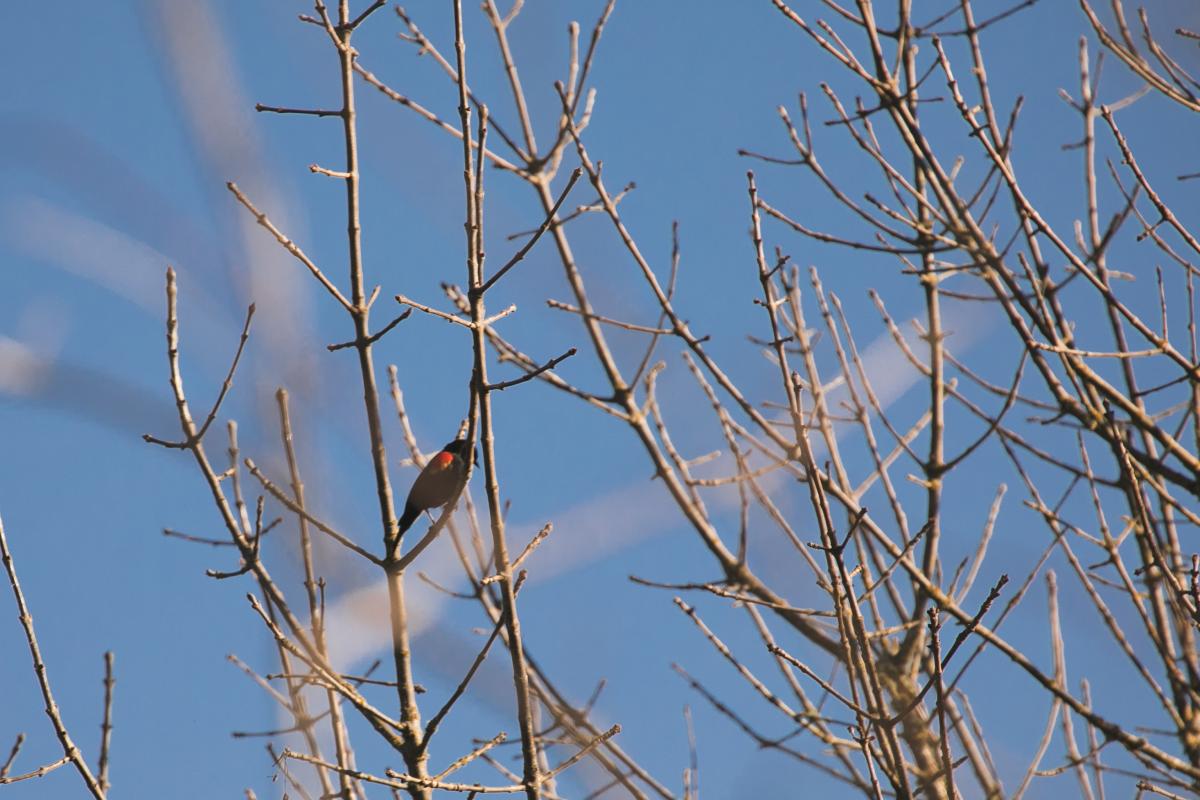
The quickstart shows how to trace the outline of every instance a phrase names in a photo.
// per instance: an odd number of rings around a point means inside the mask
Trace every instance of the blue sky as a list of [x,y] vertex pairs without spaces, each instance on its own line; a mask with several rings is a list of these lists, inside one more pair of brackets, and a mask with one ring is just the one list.
[[[215,536],[219,521],[189,458],[142,443],[141,433],[175,434],[163,344],[163,271],[178,267],[185,378],[197,408],[212,401],[249,301],[258,303],[255,336],[223,414],[239,420],[244,454],[282,475],[273,392],[281,384],[293,392],[303,468],[316,507],[366,546],[378,547],[355,364],[323,346],[349,337],[344,316],[236,204],[223,186],[233,179],[328,271],[344,281],[342,185],[308,172],[309,163],[340,169],[341,135],[336,122],[254,114],[253,103],[334,107],[338,66],[321,31],[295,21],[307,3],[122,0],[102,4],[26,3],[1,54],[6,93],[0,132],[0,507],[60,704],[77,741],[93,759],[99,734],[102,652],[116,651],[117,679],[112,777],[115,796],[230,797],[251,786],[261,798],[279,796],[261,740],[233,740],[228,732],[277,727],[272,701],[224,659],[231,651],[263,672],[271,669],[272,645],[243,598],[250,585],[206,579],[204,568],[230,569],[229,553],[163,539],[162,527]],[[663,781],[677,787],[687,756],[682,707],[691,704],[697,720],[704,797],[729,797],[739,783],[762,797],[831,790],[814,772],[754,747],[670,672],[676,661],[775,733],[785,732],[661,593],[629,584],[629,573],[665,581],[715,578],[715,568],[676,518],[627,430],[538,384],[529,384],[496,397],[501,478],[516,543],[552,519],[557,530],[533,559],[520,606],[531,652],[578,702],[607,677],[597,717],[623,725],[620,743]],[[604,35],[592,82],[599,94],[587,141],[610,186],[639,185],[621,207],[645,253],[665,273],[672,220],[679,220],[683,254],[678,305],[752,397],[771,396],[773,372],[744,335],[761,332],[744,171],[755,168],[764,197],[815,228],[852,234],[854,223],[799,174],[737,157],[737,148],[788,156],[787,140],[774,109],[808,93],[820,158],[832,174],[857,182],[868,167],[827,118],[820,82],[852,97],[857,88],[765,2],[620,3]],[[365,247],[369,284],[441,306],[440,281],[463,281],[461,150],[455,141],[360,83]],[[1087,24],[1073,3],[1045,0],[984,36],[998,105],[1026,96],[1015,161],[1030,194],[1065,229],[1079,215],[1080,159],[1060,146],[1078,139],[1078,121],[1056,92],[1076,90],[1077,41]],[[378,364],[396,364],[421,444],[429,451],[451,438],[464,412],[469,353],[463,331],[417,314],[381,343]],[[883,332],[865,291],[878,288],[899,320],[920,313],[920,291],[888,261],[816,245],[772,225],[766,234],[843,299],[864,347]],[[538,359],[585,343],[577,323],[543,302],[569,297],[550,250],[540,247],[488,297],[494,307],[519,305],[503,331]],[[947,563],[972,547],[998,480],[1014,489],[986,575],[1023,566],[1047,543],[1009,474],[976,467],[948,499]],[[592,24],[601,2],[530,2],[510,31],[535,119],[548,120],[567,57],[566,23]],[[416,637],[417,669],[435,708],[471,659],[483,620],[474,606],[413,589],[424,632]],[[0,686],[0,748],[21,729],[30,735],[17,772],[56,757],[7,597],[0,601]],[[455,90],[433,63],[396,38],[400,21],[383,11],[355,37],[364,66],[451,121]],[[599,219],[581,219],[572,236],[600,312],[652,324],[656,311],[615,238]],[[1190,122],[1151,97],[1121,121],[1149,171],[1195,172]],[[1009,776],[1021,774],[1049,704],[1043,697],[1018,710],[982,691],[975,707],[996,730],[994,753]],[[358,669],[382,654],[370,571],[324,550],[332,601],[361,598],[366,631],[344,631]],[[452,759],[469,736],[514,731],[499,657],[490,690],[468,699],[435,750],[435,761]],[[673,350],[665,349],[664,401],[683,448],[712,449],[718,433]],[[541,222],[525,188],[488,173],[487,249],[495,266],[514,248],[504,236]],[[499,119],[514,128],[505,82],[482,18],[468,2],[470,76]],[[1121,686],[1124,667],[1105,665],[1089,607],[1064,585],[1064,614],[1078,613],[1078,636],[1067,644],[1096,687]],[[1013,354],[986,310],[950,309],[961,348],[1002,366]],[[1040,583],[1005,630],[1044,662],[1048,654]],[[697,597],[702,614],[733,646],[756,650],[738,612]],[[881,375],[898,418],[915,419],[924,398],[902,368]],[[414,0],[407,10],[448,53],[452,20],[447,3]],[[13,798],[71,796],[77,776],[64,769],[38,782],[7,788]],[[299,590],[290,519],[266,550],[291,590]],[[948,151],[975,154],[946,103],[932,124]],[[763,576],[811,599],[797,564],[763,558]],[[1108,65],[1101,99],[1116,100],[1138,87],[1114,62]],[[571,381],[598,386],[596,368],[582,356],[560,368]],[[1185,13],[1152,3],[1163,30],[1197,26]],[[1163,186],[1179,209],[1193,210],[1196,183]],[[436,546],[423,567],[454,580],[447,547]],[[1119,718],[1139,701],[1113,692],[1103,706]],[[615,337],[618,358],[636,361],[639,341]],[[397,424],[387,419],[393,465],[403,453]],[[1022,678],[985,657],[975,671]],[[380,755],[359,732],[360,762]],[[398,492],[406,491],[413,471],[395,469]],[[581,182],[567,207],[592,199]],[[780,501],[800,513],[802,493]]]

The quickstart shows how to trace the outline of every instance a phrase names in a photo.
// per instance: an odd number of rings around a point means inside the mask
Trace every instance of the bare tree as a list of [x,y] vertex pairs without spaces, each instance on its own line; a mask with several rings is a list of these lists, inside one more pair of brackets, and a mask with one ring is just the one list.
[[[362,798],[373,784],[420,799],[440,792],[558,798],[557,776],[583,761],[604,776],[589,796],[699,797],[695,738],[679,794],[651,774],[590,717],[595,699],[576,703],[538,664],[522,635],[518,605],[528,555],[552,532],[549,523],[513,558],[506,530],[491,397],[528,381],[541,381],[620,423],[720,577],[679,583],[632,575],[634,582],[672,591],[674,605],[790,733],[775,737],[684,665],[674,668],[692,689],[752,742],[869,798],[1021,797],[1036,782],[1067,775],[1088,799],[1133,783],[1140,796],[1183,797],[1200,789],[1200,559],[1187,542],[1200,520],[1200,378],[1193,284],[1200,244],[1141,165],[1118,120],[1153,99],[1200,112],[1199,87],[1139,10],[1137,36],[1119,0],[1103,15],[1083,0],[1081,20],[1102,45],[1099,56],[1080,38],[1078,89],[1062,94],[1080,119],[1081,137],[1062,158],[1083,177],[1077,222],[1064,232],[1025,190],[1014,155],[1022,102],[998,108],[984,53],[989,28],[1021,24],[1028,0],[978,18],[970,0],[925,20],[905,0],[883,11],[867,0],[810,3],[826,20],[779,0],[776,19],[863,93],[852,101],[821,81],[833,144],[863,158],[869,169],[844,176],[827,169],[804,92],[796,109],[780,108],[782,155],[740,153],[765,171],[746,173],[746,287],[763,316],[750,341],[778,374],[771,393],[754,397],[716,356],[677,303],[676,288],[686,277],[677,227],[668,263],[655,265],[622,207],[586,137],[596,98],[589,80],[616,0],[609,0],[585,40],[577,23],[567,31],[570,57],[551,117],[535,123],[508,32],[525,7],[482,2],[517,130],[501,127],[470,85],[462,1],[452,2],[454,42],[434,42],[404,9],[396,9],[402,40],[444,72],[460,116],[450,123],[367,68],[351,39],[386,0],[358,9],[319,1],[299,20],[327,39],[338,64],[340,102],[313,109],[259,105],[261,113],[340,119],[345,150],[340,164],[310,169],[345,185],[346,278],[335,277],[233,182],[231,194],[349,316],[353,335],[328,350],[355,352],[380,529],[378,547],[364,546],[314,514],[307,504],[286,389],[276,394],[286,477],[274,477],[240,452],[236,424],[227,425],[228,464],[215,465],[206,448],[251,332],[251,305],[226,376],[207,412],[196,416],[183,386],[175,272],[167,272],[167,354],[181,437],[147,441],[191,454],[241,564],[213,578],[250,578],[249,602],[276,644],[278,673],[254,676],[291,719],[274,764],[299,796]],[[444,282],[445,304],[391,292],[403,310],[372,328],[373,291],[363,253],[356,92],[364,84],[461,141],[466,274],[463,283]],[[471,355],[460,433],[478,455],[451,501],[417,540],[401,540],[373,346],[416,310],[467,330]],[[405,589],[410,568],[437,536],[449,536],[470,590],[450,593],[482,610],[490,633],[461,681],[432,715],[415,681]],[[815,268],[803,271],[788,252],[811,242],[860,254],[912,278],[923,309],[910,334],[873,289],[880,327],[925,384],[923,408],[906,419],[882,402],[859,341],[869,320],[852,320]],[[385,679],[341,673],[326,638],[325,589],[312,542],[320,536],[376,569],[387,586],[393,674]],[[579,320],[588,346],[534,358],[498,324],[514,310],[488,311],[487,295],[547,234],[573,298],[548,305]],[[481,732],[470,750],[435,768],[430,744],[498,640],[508,652],[522,773],[492,757],[508,733]],[[1074,621],[1061,613],[1059,568],[1095,612],[1110,657],[1127,665],[1154,718],[1129,718],[1067,670]],[[656,320],[623,320],[597,307],[594,275],[574,257],[572,222],[586,216],[604,218],[656,309]],[[1028,722],[1029,738],[1041,737],[1027,769],[1015,778],[998,767],[971,698],[1002,681],[1015,709],[1049,702],[1046,722]],[[529,187],[542,217],[497,270],[485,269],[485,176]],[[101,756],[95,777],[59,719],[1,528],[0,542],[63,759],[40,769],[0,784],[73,763],[96,798],[106,795],[112,681],[109,657]],[[1014,579],[992,567],[1008,525],[1000,472],[1013,476],[1046,533],[1041,554]],[[799,176],[844,211],[858,234],[830,234],[773,198],[769,184],[778,173]],[[280,520],[265,521],[268,501],[296,520],[303,575],[301,600],[268,570],[259,543]],[[671,347],[695,385],[689,399],[711,409],[712,425],[701,434],[672,427],[671,402],[658,385]],[[1003,319],[1003,344],[983,353],[955,348],[947,310],[972,303]],[[1001,628],[1041,578],[1046,588],[1046,662]],[[947,487],[985,484],[995,493],[971,547],[949,521]],[[1108,104],[1099,101],[1102,53],[1114,55],[1145,88]],[[760,646],[747,651],[701,615],[701,602],[725,604]],[[352,741],[373,734],[403,761],[404,771],[357,764]],[[426,464],[402,400],[400,368],[391,367],[390,388],[411,464]],[[555,370],[569,357],[595,366],[601,386],[579,385]],[[454,773],[480,760],[501,774],[496,782],[461,781]],[[780,553],[805,566],[782,581],[760,565]],[[636,360],[618,357],[613,334],[645,340]],[[497,382],[488,375],[495,361],[515,365],[521,376]],[[395,690],[390,712],[363,689],[377,684]],[[959,155],[940,136],[965,133],[972,149]],[[486,511],[464,489],[481,471]],[[591,198],[568,211],[567,198],[585,181]],[[246,471],[262,490],[251,504],[242,483]],[[1200,37],[1180,28],[1184,46]],[[798,512],[780,499],[801,497]]]
[[[570,181],[534,235],[497,272],[485,277],[483,249],[483,181],[488,125],[487,106],[480,106],[478,127],[473,129],[461,6],[454,4],[457,91],[461,125],[451,129],[463,142],[467,279],[462,314],[440,311],[397,294],[396,300],[409,307],[376,331],[371,329],[370,314],[381,288],[367,294],[361,230],[355,82],[358,53],[351,43],[353,32],[385,3],[379,0],[353,16],[346,0],[333,12],[318,0],[314,15],[301,15],[300,20],[323,31],[338,58],[341,90],[341,107],[330,110],[257,105],[258,111],[287,115],[341,118],[346,158],[342,170],[313,165],[312,172],[345,182],[349,289],[347,293],[232,182],[227,188],[264,229],[311,274],[353,321],[353,339],[327,347],[330,351],[355,350],[359,364],[382,539],[381,551],[371,552],[311,514],[305,505],[285,389],[277,395],[291,491],[270,478],[250,459],[241,459],[234,423],[229,423],[229,467],[219,471],[208,457],[204,441],[233,382],[255,309],[251,306],[225,380],[205,418],[198,423],[185,393],[180,361],[175,271],[167,272],[167,346],[171,383],[183,437],[176,441],[146,435],[147,442],[192,453],[243,564],[235,572],[209,572],[220,579],[251,575],[259,591],[248,599],[278,644],[279,678],[286,682],[286,696],[259,678],[294,720],[283,733],[303,733],[304,750],[284,749],[275,760],[299,792],[304,784],[288,772],[289,761],[312,765],[325,797],[363,796],[363,783],[380,784],[425,799],[435,790],[473,793],[524,793],[529,799],[554,795],[554,777],[588,755],[636,795],[638,779],[666,792],[611,741],[621,727],[600,731],[588,721],[586,711],[571,707],[543,674],[527,662],[515,600],[523,578],[513,570],[549,532],[549,526],[514,560],[508,555],[495,454],[490,395],[546,373],[575,352],[571,349],[517,380],[488,382],[487,339],[491,326],[514,310],[487,315],[485,293],[524,257],[547,229],[579,174]],[[481,450],[490,542],[484,543],[473,507],[468,508],[474,552],[468,552],[451,517],[471,470],[437,520],[420,539],[403,552],[385,439],[372,346],[409,316],[415,308],[470,330],[473,360],[464,425],[468,451]],[[443,706],[423,725],[413,674],[405,591],[406,567],[448,526],[464,569],[494,629],[465,677]],[[357,690],[365,680],[336,671],[325,642],[323,596],[316,581],[310,542],[315,529],[382,570],[388,587],[394,669],[399,712],[395,718],[373,705]],[[503,787],[450,781],[451,775],[505,740],[503,731],[433,775],[429,770],[430,741],[499,637],[510,652],[524,773]],[[294,612],[285,593],[263,563],[259,544],[270,525],[263,525],[263,509],[268,495],[299,519],[309,620]],[[342,705],[349,704],[403,759],[407,770],[378,775],[356,769]],[[545,711],[576,751],[551,768],[545,751],[553,739],[534,728]],[[401,399],[396,368],[391,368],[392,388],[413,463],[423,466],[424,458],[413,437]],[[241,471],[244,466],[267,493],[258,497],[253,522],[242,494]],[[303,688],[311,683],[323,688],[326,712],[310,713]],[[326,760],[313,729],[327,721],[335,747],[335,759]]]
[[[512,20],[485,4],[509,76],[524,143],[495,164],[529,184],[546,212],[552,212],[550,182],[572,150],[597,198],[579,209],[606,216],[661,312],[656,325],[617,320],[592,306],[584,272],[572,255],[568,215],[551,228],[574,303],[551,305],[578,317],[609,386],[592,391],[547,373],[537,377],[624,421],[722,578],[669,587],[716,594],[742,606],[782,674],[778,690],[754,673],[680,597],[675,602],[758,693],[824,750],[820,757],[761,735],[694,679],[692,685],[759,743],[827,772],[867,795],[955,797],[960,781],[987,797],[1007,794],[965,690],[967,669],[986,648],[997,651],[1053,702],[1051,720],[1062,719],[1062,767],[1041,767],[1054,725],[1015,795],[1039,777],[1071,771],[1083,795],[1096,796],[1109,773],[1134,774],[1145,791],[1187,790],[1200,776],[1195,744],[1197,582],[1181,530],[1197,523],[1197,374],[1191,253],[1200,252],[1192,235],[1155,191],[1120,131],[1116,115],[1142,94],[1103,106],[1085,39],[1080,44],[1080,91],[1067,98],[1082,120],[1083,212],[1074,232],[1060,234],[1023,191],[1011,156],[1020,103],[1007,114],[993,103],[982,43],[984,32],[1034,3],[1023,1],[980,22],[966,0],[936,18],[919,22],[907,1],[882,16],[870,2],[819,4],[832,17],[811,23],[790,5],[774,0],[781,19],[860,84],[869,98],[849,106],[823,82],[834,125],[876,170],[879,185],[863,186],[827,172],[818,156],[803,93],[797,122],[779,109],[791,155],[746,157],[806,172],[864,232],[849,239],[814,229],[761,195],[753,172],[747,178],[750,243],[765,333],[755,340],[779,370],[777,395],[749,398],[711,354],[674,303],[680,250],[665,268],[651,265],[584,140],[592,99],[583,86],[611,3],[594,29],[583,65],[557,86],[562,109],[551,146],[538,150],[505,29]],[[843,306],[811,270],[806,280],[780,245],[769,255],[763,223],[769,220],[808,239],[890,258],[917,281],[926,308],[910,340],[876,294],[871,294],[898,348],[928,382],[928,405],[914,421],[891,420],[876,396]],[[1057,552],[1108,628],[1115,657],[1128,659],[1157,704],[1174,743],[1149,738],[1068,683],[1053,572],[1047,572],[1054,664],[1042,666],[996,631]],[[974,594],[998,520],[1003,484],[972,556],[953,569],[943,564],[945,490],[950,480],[979,480],[987,451],[1007,458],[1050,534],[1046,551],[1012,591],[1004,575]],[[668,341],[676,344],[713,412],[724,458],[690,457],[674,445],[655,383],[663,367],[651,353]],[[1193,110],[1196,83],[1160,45],[1141,11],[1142,47],[1136,43],[1119,2],[1113,3],[1114,35],[1084,1],[1084,17],[1102,43],[1156,92]],[[1001,309],[1017,348],[1010,379],[997,384],[948,346],[943,308],[949,303],[986,303]],[[829,601],[824,609],[799,609],[751,568],[747,542],[750,528],[773,530],[803,557]],[[1108,253],[1121,236],[1151,241],[1176,272],[1157,269],[1158,318],[1139,316],[1135,288],[1124,296],[1113,281],[1131,277],[1110,267]],[[967,131],[978,149],[947,165],[926,100]],[[1121,155],[1106,165],[1116,194],[1111,210],[1100,209],[1096,121]],[[631,367],[620,366],[606,335],[617,328],[640,333],[648,340],[646,355]],[[812,515],[789,519],[771,496],[778,475],[804,488]],[[741,523],[734,529],[705,500],[727,484],[738,490]],[[489,338],[499,357],[535,372],[536,362],[493,329]],[[408,40],[454,76],[452,66],[404,13]],[[1186,333],[1168,332],[1168,297],[1186,292]],[[1090,524],[1062,511],[1077,492],[1089,498],[1096,517]],[[949,451],[947,429],[973,418],[979,433]],[[911,498],[892,477],[905,464],[924,497]],[[1067,431],[1075,451],[1041,444],[1043,430]],[[846,456],[842,439],[858,433],[869,457]],[[831,697],[852,719],[847,736],[827,710]],[[362,70],[366,79],[410,109],[414,103]],[[804,661],[779,641],[785,637],[820,655]],[[1018,405],[1039,415],[1023,424],[1008,414]],[[951,641],[940,635],[948,617],[959,626]],[[1114,612],[1116,604],[1133,613],[1133,629]],[[450,287],[450,298],[466,309],[467,295]],[[801,532],[815,529],[820,541],[807,545]],[[1076,720],[1086,728],[1086,743],[1077,741]],[[1045,494],[1065,475],[1062,494]],[[1092,323],[1097,300],[1106,321]]]

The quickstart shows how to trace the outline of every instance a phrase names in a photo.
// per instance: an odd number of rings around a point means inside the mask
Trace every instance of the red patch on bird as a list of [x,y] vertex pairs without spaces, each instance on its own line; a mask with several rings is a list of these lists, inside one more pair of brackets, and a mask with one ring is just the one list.
[[454,455],[445,451],[441,451],[435,458],[435,462],[438,467],[445,468],[449,467],[453,463]]

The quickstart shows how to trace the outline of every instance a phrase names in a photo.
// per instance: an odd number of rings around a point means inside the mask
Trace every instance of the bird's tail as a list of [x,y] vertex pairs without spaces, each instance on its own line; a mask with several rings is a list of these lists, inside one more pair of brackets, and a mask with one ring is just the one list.
[[422,513],[422,509],[411,503],[406,503],[405,509],[399,521],[399,528],[398,535],[401,536],[407,531]]

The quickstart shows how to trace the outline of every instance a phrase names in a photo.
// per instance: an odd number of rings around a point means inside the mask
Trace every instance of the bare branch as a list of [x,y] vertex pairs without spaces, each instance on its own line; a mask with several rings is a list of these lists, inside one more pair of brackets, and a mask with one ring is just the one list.
[[[14,561],[10,552],[2,520],[0,518],[0,555],[7,573],[18,611],[18,618],[24,630],[33,668],[44,702],[44,708],[61,746],[64,756],[62,760],[35,771],[40,775],[69,761],[80,775],[89,793],[97,800],[104,800],[105,789],[94,775],[68,732],[53,696],[46,667],[42,657],[34,628],[33,619],[29,611],[18,579]],[[3,779],[8,782],[39,776],[31,773],[27,776]]]

